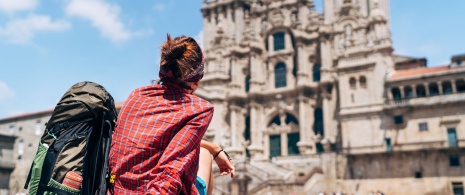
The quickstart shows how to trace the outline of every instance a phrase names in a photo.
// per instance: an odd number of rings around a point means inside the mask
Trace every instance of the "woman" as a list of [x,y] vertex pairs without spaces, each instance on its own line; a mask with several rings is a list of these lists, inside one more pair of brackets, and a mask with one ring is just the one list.
[[[199,157],[201,141],[213,116],[213,106],[208,102],[192,94],[197,88],[200,80],[203,76],[204,60],[202,52],[199,46],[193,38],[183,36],[173,39],[167,34],[167,40],[162,46],[159,76],[160,80],[159,84],[138,88],[132,92],[122,106],[114,132],[110,154],[110,180],[111,186],[110,193],[119,194],[198,194],[199,192],[195,186],[199,164]],[[235,173],[232,164],[223,164],[223,170],[227,173]],[[213,152],[213,146],[204,146]],[[208,185],[209,181],[204,183]]]

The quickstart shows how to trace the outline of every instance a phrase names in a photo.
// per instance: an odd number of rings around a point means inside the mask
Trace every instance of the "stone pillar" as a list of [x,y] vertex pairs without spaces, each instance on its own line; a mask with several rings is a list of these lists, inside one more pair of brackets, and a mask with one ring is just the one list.
[[322,105],[323,109],[323,113],[324,131],[324,136],[325,138],[329,138],[332,142],[333,141],[334,133],[334,129],[331,128],[332,113],[335,111],[331,110],[329,96],[328,92],[325,91],[323,95]]
[[456,81],[455,80],[451,80],[451,84],[452,90],[453,93],[457,93]]
[[263,148],[264,148],[262,144],[264,136],[260,127],[261,115],[262,117],[260,110],[260,105],[254,102],[253,101],[250,105],[250,122],[251,138],[251,142],[249,147],[248,145],[248,149],[250,153],[251,157],[251,158],[256,160],[264,158],[263,154],[264,152]]
[[402,99],[406,98],[404,90],[404,86],[399,86],[399,89],[401,96]]
[[428,83],[425,83],[423,84],[425,88],[425,91],[426,97],[430,96],[429,87]]
[[288,154],[288,140],[287,133],[282,132],[280,135],[281,137],[281,156],[287,156]]
[[416,86],[415,85],[411,85],[412,90],[412,94],[413,98],[416,98],[417,96],[416,90]]
[[387,88],[386,91],[388,99],[388,100],[392,101],[393,99],[392,88]]
[[285,50],[291,50],[293,49],[291,36],[290,35],[289,33],[285,33]]
[[270,52],[274,52],[274,41],[273,36],[268,36],[268,40],[267,38],[268,42],[268,51]]
[[442,82],[440,81],[437,82],[438,87],[439,95],[443,95],[443,93]]
[[297,45],[298,53],[297,62],[298,66],[297,79],[297,84],[298,86],[302,86],[306,84],[310,81],[309,78],[309,68],[311,67],[305,66],[309,64],[305,62],[308,54],[305,50],[304,51],[305,45],[298,43]]
[[299,148],[300,153],[305,154],[311,154],[312,152],[313,147],[312,138],[314,135],[312,128],[314,121],[314,116],[313,105],[310,104],[310,99],[306,97],[300,96],[299,99],[299,121],[300,141],[296,144]]
[[230,119],[231,139],[231,144],[230,148],[227,149],[228,153],[235,157],[232,158],[240,158],[242,155],[243,150],[242,149],[242,145],[240,142],[239,136],[243,136],[238,134],[240,134],[240,130],[238,128],[238,124],[239,120],[238,119],[241,115],[240,111],[240,107],[233,105],[231,106],[230,107]]

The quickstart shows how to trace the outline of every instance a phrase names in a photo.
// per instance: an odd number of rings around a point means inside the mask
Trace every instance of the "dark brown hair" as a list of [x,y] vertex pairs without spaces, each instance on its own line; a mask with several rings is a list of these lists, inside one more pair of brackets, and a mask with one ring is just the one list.
[[202,60],[202,52],[200,47],[194,39],[186,36],[182,36],[171,39],[171,35],[167,34],[167,41],[162,45],[161,54],[160,68],[167,72],[171,70],[175,79],[181,81],[187,77],[191,73],[201,64]]

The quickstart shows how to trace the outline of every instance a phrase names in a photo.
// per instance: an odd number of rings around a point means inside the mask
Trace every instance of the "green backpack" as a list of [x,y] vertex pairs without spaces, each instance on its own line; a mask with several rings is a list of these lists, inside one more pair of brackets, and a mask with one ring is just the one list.
[[108,171],[108,158],[111,141],[112,132],[117,118],[117,114],[113,98],[101,85],[91,82],[81,82],[72,86],[63,96],[56,106],[50,119],[46,124],[46,128],[40,141],[38,150],[33,162],[24,188],[29,190],[29,194],[34,195],[50,194],[67,195],[82,194],[86,195],[105,194]]

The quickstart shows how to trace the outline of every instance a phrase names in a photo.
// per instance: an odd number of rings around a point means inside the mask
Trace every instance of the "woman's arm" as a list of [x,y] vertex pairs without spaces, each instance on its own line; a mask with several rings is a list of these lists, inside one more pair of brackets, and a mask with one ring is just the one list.
[[231,174],[231,178],[233,178],[235,174],[235,169],[233,164],[230,160],[230,158],[224,150],[219,146],[213,143],[203,140],[202,140],[200,144],[200,147],[207,149],[212,156],[214,156],[214,159],[220,171],[220,175],[223,176],[229,174]]

